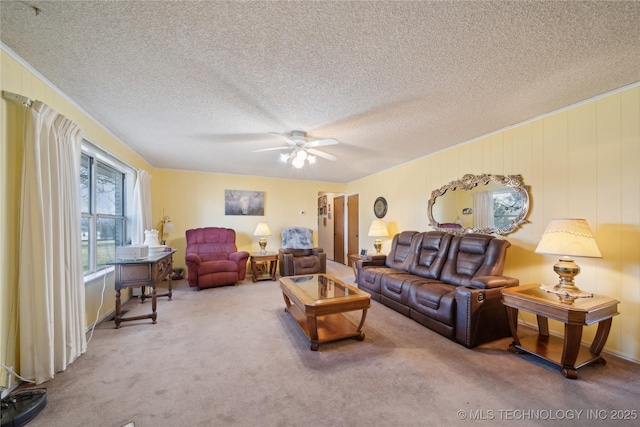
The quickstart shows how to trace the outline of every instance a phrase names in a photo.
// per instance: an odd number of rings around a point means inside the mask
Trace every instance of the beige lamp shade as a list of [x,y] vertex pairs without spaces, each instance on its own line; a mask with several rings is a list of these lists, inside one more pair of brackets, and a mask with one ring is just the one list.
[[548,225],[535,251],[536,253],[549,254],[555,254],[563,256],[592,257],[600,258],[601,254],[586,219],[561,218],[559,219],[552,219]]
[[370,228],[368,232],[368,236],[372,237],[376,237],[389,236],[387,228],[383,220],[373,220],[371,224]]
[[257,225],[257,226],[253,234],[255,236],[271,236],[272,234],[267,224],[263,222],[262,222]]

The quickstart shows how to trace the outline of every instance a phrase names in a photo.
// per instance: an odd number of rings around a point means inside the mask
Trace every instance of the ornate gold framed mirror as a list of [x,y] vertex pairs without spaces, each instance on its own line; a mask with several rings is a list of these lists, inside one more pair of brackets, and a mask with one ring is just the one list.
[[529,210],[529,193],[520,175],[496,175],[484,174],[480,175],[466,174],[462,179],[451,182],[432,192],[428,205],[429,225],[438,230],[458,234],[473,232],[478,233],[505,235],[512,232],[524,223]]

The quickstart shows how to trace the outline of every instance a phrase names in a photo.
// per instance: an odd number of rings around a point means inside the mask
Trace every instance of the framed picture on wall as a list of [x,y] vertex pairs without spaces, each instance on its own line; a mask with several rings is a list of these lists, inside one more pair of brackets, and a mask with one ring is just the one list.
[[264,216],[264,192],[256,191],[225,190],[225,215],[239,215]]

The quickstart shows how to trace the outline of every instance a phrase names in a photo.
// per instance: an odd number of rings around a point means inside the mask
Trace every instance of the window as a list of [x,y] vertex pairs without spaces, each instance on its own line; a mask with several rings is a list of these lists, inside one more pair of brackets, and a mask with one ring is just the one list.
[[121,246],[129,242],[127,230],[129,221],[127,217],[128,212],[127,208],[130,204],[128,198],[132,193],[132,185],[134,174],[133,169],[115,159],[102,151],[87,141],[83,141],[80,172],[80,188],[82,219],[81,227],[83,270],[85,275],[104,269],[108,262],[116,258],[116,247]]

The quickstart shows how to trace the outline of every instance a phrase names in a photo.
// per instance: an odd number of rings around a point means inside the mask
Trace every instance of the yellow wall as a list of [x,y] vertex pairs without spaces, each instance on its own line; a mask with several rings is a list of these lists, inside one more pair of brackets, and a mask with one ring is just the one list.
[[[412,229],[429,231],[427,206],[431,191],[461,177],[466,173],[519,174],[530,187],[531,205],[527,224],[506,238],[511,242],[505,274],[519,278],[521,284],[536,283],[557,283],[557,277],[553,271],[554,257],[535,254],[534,250],[548,222],[554,217],[575,217],[586,218],[595,234],[603,259],[577,259],[582,270],[576,281],[581,289],[617,298],[620,303],[605,349],[640,362],[640,85],[636,85],[563,110],[348,184],[347,194],[360,194],[360,247],[371,247],[374,239],[366,237],[366,228],[373,218],[371,207],[376,197],[385,196],[389,206],[385,221],[391,224],[390,233]],[[595,325],[585,329],[584,339],[590,341],[595,333]],[[522,313],[521,318],[534,325],[534,317]],[[391,237],[384,242],[383,252],[388,251]],[[555,332],[563,332],[559,324],[553,324]]]
[[[314,230],[314,243],[318,240],[317,206],[318,192],[341,192],[346,187],[342,184],[255,177],[156,169],[151,181],[153,212],[153,222],[159,231],[163,210],[165,215],[170,217],[176,228],[176,232],[166,236],[168,245],[178,250],[174,257],[174,267],[185,267],[184,254],[186,246],[185,233],[186,229],[211,226],[232,228],[237,232],[236,242],[239,250],[254,252],[259,250],[258,237],[252,236],[258,222],[267,222],[273,235],[267,238],[267,250],[275,250],[280,247],[280,232],[282,228],[293,226],[303,226]],[[239,216],[225,215],[224,204],[224,190],[264,191],[265,216]]]

